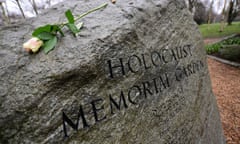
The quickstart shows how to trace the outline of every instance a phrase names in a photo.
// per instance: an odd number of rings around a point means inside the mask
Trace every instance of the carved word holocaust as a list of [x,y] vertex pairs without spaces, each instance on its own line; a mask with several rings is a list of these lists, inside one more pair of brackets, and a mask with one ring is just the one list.
[[[156,74],[155,76],[148,80],[140,82],[132,86],[126,90],[120,90],[119,94],[115,95],[109,94],[103,98],[99,98],[91,101],[88,103],[79,106],[77,117],[75,123],[69,118],[65,112],[62,113],[63,124],[63,128],[64,136],[66,137],[68,136],[67,129],[67,124],[74,130],[78,130],[82,128],[87,128],[93,126],[93,125],[109,118],[114,114],[119,111],[127,108],[131,105],[137,105],[141,102],[153,96],[159,96],[162,91],[171,87],[171,81],[180,81],[193,75],[200,71],[204,66],[202,61],[197,60],[195,61],[191,61],[186,65],[177,67],[174,72],[166,72],[162,74]],[[136,73],[153,68],[160,68],[161,64],[165,64],[169,63],[173,61],[179,61],[184,58],[192,56],[191,48],[189,44],[175,49],[165,49],[161,51],[162,53],[155,51],[147,55],[132,55],[125,59],[121,58],[107,61],[108,72],[107,76],[111,79],[118,77],[123,76],[129,73]],[[82,123],[80,127],[80,122]],[[149,61],[150,58],[151,64]]]
[[165,64],[169,63],[173,61],[177,61],[177,62],[181,59],[191,56],[192,56],[191,45],[183,45],[185,46],[181,46],[174,48],[176,49],[162,49],[159,51],[154,51],[150,53],[147,53],[139,55],[132,55],[127,58],[125,62],[123,58],[120,58],[114,61],[112,60],[107,60],[109,73],[108,74],[109,78],[115,78],[119,76],[123,76],[127,74],[129,70],[132,73],[137,73],[149,70],[151,70],[154,68],[159,68],[164,64]]

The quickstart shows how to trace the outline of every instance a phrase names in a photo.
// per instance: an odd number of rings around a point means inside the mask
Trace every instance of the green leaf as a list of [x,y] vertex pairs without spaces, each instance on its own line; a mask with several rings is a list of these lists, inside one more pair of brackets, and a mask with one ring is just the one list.
[[75,26],[77,25],[69,23],[67,25],[68,27],[74,35],[75,37],[77,33],[81,31]]
[[47,41],[44,45],[44,51],[46,54],[50,51],[54,49],[56,44],[57,44],[57,38],[55,35],[53,38]]
[[71,10],[67,10],[65,13],[65,15],[67,18],[69,23],[73,24],[75,21],[72,13]]
[[56,33],[58,32],[62,35],[60,36],[64,36],[64,34],[61,29],[58,25],[52,25],[52,32],[56,32]]
[[44,25],[46,26],[39,27],[33,31],[32,36],[33,36],[37,37],[40,33],[45,32],[51,32],[51,30],[52,26],[50,25]]
[[39,33],[37,37],[42,40],[49,40],[53,38],[54,36],[52,33],[48,32],[41,32],[40,35]]
[[62,37],[63,35],[64,37],[64,34],[60,28],[59,31]]

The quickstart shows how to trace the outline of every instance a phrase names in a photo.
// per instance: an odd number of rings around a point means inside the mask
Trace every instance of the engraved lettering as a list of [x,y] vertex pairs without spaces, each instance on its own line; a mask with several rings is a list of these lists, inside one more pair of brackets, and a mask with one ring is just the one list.
[[[160,96],[159,92],[160,93],[167,89],[171,87],[171,82],[179,82],[184,80],[188,80],[188,78],[203,69],[204,64],[201,60],[195,61],[190,61],[188,64],[180,65],[181,64],[180,60],[190,56],[192,56],[191,45],[185,45],[171,49],[166,46],[166,49],[162,49],[159,51],[155,51],[147,53],[141,54],[134,54],[130,56],[124,58],[120,58],[116,60],[108,60],[107,63],[108,73],[107,77],[113,79],[120,76],[124,76],[132,72],[134,75],[123,77],[123,81],[120,80],[121,85],[117,85],[122,88],[117,95],[107,94],[108,96],[107,100],[101,98],[88,102],[89,107],[83,107],[87,110],[84,111],[81,104],[76,118],[72,120],[71,117],[67,116],[65,112],[62,112],[63,130],[64,136],[68,137],[69,130],[71,130],[70,132],[79,130],[79,128],[84,128],[89,127],[95,124],[107,119],[112,115],[122,110],[126,109],[130,106],[135,106],[139,107],[145,99],[151,100],[152,96]],[[174,95],[173,97],[166,100],[158,109],[161,109],[161,111],[154,110],[154,115],[159,118],[160,122],[166,123],[174,117],[183,109],[180,104],[184,102],[184,97],[180,99],[178,95]],[[178,64],[174,71],[166,72],[168,69],[166,64],[168,63],[172,66],[177,62]],[[144,77],[144,81],[139,81],[138,77],[142,78],[141,75],[146,73],[149,76]],[[168,112],[166,117],[162,117],[163,111],[167,111]],[[134,86],[126,87],[125,82],[126,82],[131,85],[131,81]],[[129,80],[125,81],[125,78],[130,78]],[[90,113],[83,113],[90,110]],[[80,121],[82,123],[80,127],[79,125]],[[175,87],[178,89],[183,87]],[[165,132],[163,130],[160,135]],[[161,67],[162,64],[165,67]]]
[[[164,63],[167,63],[171,61],[169,60],[167,60],[168,55],[167,54],[170,54],[168,49],[163,49],[162,52],[162,59]],[[174,54],[173,58],[175,56]],[[171,55],[171,56],[172,56],[173,55]],[[169,55],[169,56],[170,56],[170,55]]]
[[153,80],[155,91],[156,93],[160,92],[158,90],[157,83],[157,79],[155,77]]
[[103,101],[103,99],[95,99],[97,100],[93,100],[91,103],[92,107],[95,120],[95,122],[99,122],[105,119],[106,119],[106,115],[99,119],[98,112],[102,110],[104,110],[104,105],[101,105],[100,108],[98,108],[95,106],[99,103],[102,103]]
[[150,87],[150,82],[147,81],[142,83],[143,87],[143,91],[146,99],[147,97],[147,93],[150,93],[148,94],[153,95],[153,93],[150,89],[151,85]]
[[118,68],[120,68],[122,75],[125,75],[125,72],[122,58],[119,58],[120,64],[121,65],[118,65],[112,66],[111,60],[106,61],[108,62],[109,72],[110,75],[109,76],[110,78],[114,78],[113,72],[114,73],[113,69]]
[[64,136],[67,137],[68,137],[67,130],[65,122],[72,128],[77,131],[78,129],[79,122],[80,118],[81,117],[83,125],[83,128],[89,127],[89,125],[87,123],[83,110],[81,104],[80,107],[77,120],[77,121],[75,125],[73,121],[72,123],[72,119],[71,121],[64,112],[62,112],[63,128]]
[[159,67],[161,62],[161,56],[158,52],[154,51],[151,53],[151,60],[154,66]]
[[171,53],[175,61],[179,60],[177,59],[177,55],[173,49],[171,49]]
[[181,81],[183,78],[182,69],[181,68],[177,68],[175,72],[175,76],[177,81]]
[[142,53],[142,57],[145,69],[147,70],[148,69],[152,67],[149,65],[148,66],[145,59],[145,55],[143,54]]
[[[132,99],[132,96],[135,95],[135,98],[137,96],[141,96],[142,95],[141,88],[140,87],[135,85],[136,86],[131,87],[129,91],[128,92],[128,98],[129,102],[135,105],[138,103]],[[132,93],[133,95],[131,95]]]
[[126,109],[127,108],[129,107],[127,106],[123,91],[121,91],[120,97],[118,103],[113,99],[111,95],[109,95],[110,104],[111,114],[114,114],[113,110],[113,106],[115,106],[117,109],[118,110],[120,111],[121,109],[121,104],[123,101],[123,105]]
[[[136,55],[133,55],[129,57],[128,64],[129,70],[133,73],[137,73],[141,67],[142,63],[140,58]],[[136,60],[138,64],[134,63],[134,59]],[[135,64],[135,68],[136,66],[135,70],[134,67],[131,65]]]
[[[168,76],[168,74],[166,73],[162,76],[159,77],[161,86],[163,86],[164,89],[167,89],[165,88],[170,87]],[[163,77],[164,75],[165,79],[163,79]],[[162,89],[159,90],[162,91]]]

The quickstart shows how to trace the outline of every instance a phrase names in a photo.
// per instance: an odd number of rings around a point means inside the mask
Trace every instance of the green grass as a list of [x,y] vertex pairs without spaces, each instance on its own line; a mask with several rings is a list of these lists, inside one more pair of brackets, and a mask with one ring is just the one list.
[[223,32],[219,32],[220,28],[220,23],[215,23],[208,25],[209,24],[204,24],[199,26],[200,30],[201,34],[202,32],[203,38],[215,38],[227,36],[238,33],[240,33],[240,22],[233,22],[232,25],[228,26],[225,26],[224,30]]

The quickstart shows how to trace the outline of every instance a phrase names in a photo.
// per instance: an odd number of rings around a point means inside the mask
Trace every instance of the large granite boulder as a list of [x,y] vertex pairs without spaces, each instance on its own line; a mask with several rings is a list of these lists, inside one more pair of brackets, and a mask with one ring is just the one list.
[[[72,0],[60,4],[43,13],[37,18],[31,19],[16,25],[0,28],[0,78],[0,143],[82,143],[86,144],[107,143],[140,143],[144,144],[149,143],[153,144],[170,143],[187,143],[218,144],[225,143],[215,98],[212,92],[202,39],[197,27],[182,0],[118,0],[116,4],[111,4],[109,0],[84,1]],[[103,3],[108,1],[109,7],[83,18],[85,25],[80,34],[76,38],[69,34],[62,38],[53,51],[46,55],[42,51],[37,54],[28,54],[22,48],[22,44],[29,39],[34,28],[39,26],[64,20],[64,12],[70,8],[77,15]]]

